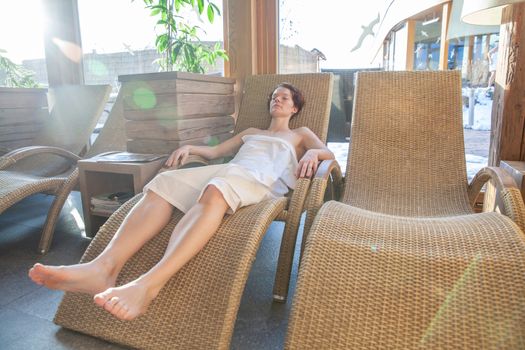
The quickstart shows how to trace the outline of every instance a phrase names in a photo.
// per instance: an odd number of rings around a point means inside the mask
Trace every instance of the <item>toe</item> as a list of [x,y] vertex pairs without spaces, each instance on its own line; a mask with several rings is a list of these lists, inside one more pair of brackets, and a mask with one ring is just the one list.
[[122,320],[127,320],[126,315],[127,317],[128,311],[128,310],[126,306],[121,303],[119,303],[119,308],[114,314],[116,317]]
[[115,296],[110,299],[104,304],[104,309],[109,312],[113,314],[115,306],[118,304],[119,300],[119,298]]
[[94,299],[94,301],[98,306],[103,307],[105,306],[106,302],[110,299],[109,294],[108,292],[105,292],[97,294],[93,297]]

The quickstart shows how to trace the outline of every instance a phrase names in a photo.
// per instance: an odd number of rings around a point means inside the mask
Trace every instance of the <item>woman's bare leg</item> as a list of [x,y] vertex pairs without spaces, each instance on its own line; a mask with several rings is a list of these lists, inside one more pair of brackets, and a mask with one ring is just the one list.
[[108,245],[100,255],[90,262],[86,263],[67,266],[47,266],[40,264],[35,264],[29,271],[30,278],[36,283],[54,289],[95,294],[114,286],[116,278],[126,261],[134,254],[149,240],[161,230],[169,221],[174,207],[154,192],[148,191],[142,199],[133,207]]
[[169,279],[203,248],[217,230],[229,206],[224,199],[221,192],[214,186],[210,185],[205,190],[199,202],[189,210],[175,227],[163,257],[151,270],[137,279],[120,287],[110,288],[104,292],[95,295],[94,299],[97,304],[120,319],[131,320],[144,313],[149,305]]

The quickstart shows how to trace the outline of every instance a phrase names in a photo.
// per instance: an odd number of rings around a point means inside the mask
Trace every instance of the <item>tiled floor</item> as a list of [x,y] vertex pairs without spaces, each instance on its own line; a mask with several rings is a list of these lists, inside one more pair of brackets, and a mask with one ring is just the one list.
[[[27,277],[27,269],[38,261],[50,264],[69,264],[77,262],[90,241],[82,236],[83,230],[82,220],[78,221],[81,211],[79,194],[74,193],[62,212],[56,231],[51,251],[44,256],[37,254],[37,247],[40,233],[51,198],[44,195],[38,195],[28,198],[0,215],[0,349],[121,349],[122,347],[98,339],[61,328],[53,323],[52,319],[62,296],[61,292],[48,290],[33,284]],[[232,349],[281,349],[284,340],[291,299],[285,304],[272,303],[272,286],[282,227],[281,223],[273,223],[261,245],[246,286],[232,340]],[[296,264],[293,272],[292,289],[295,284]]]

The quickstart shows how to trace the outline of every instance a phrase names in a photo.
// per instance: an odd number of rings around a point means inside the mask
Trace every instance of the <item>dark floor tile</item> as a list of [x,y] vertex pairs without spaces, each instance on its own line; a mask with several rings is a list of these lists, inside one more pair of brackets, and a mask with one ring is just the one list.
[[[0,215],[0,349],[122,349],[119,346],[88,336],[61,328],[55,325],[51,321],[61,299],[62,293],[48,290],[31,282],[27,275],[28,269],[36,262],[55,265],[72,264],[78,261],[90,242],[84,235],[82,222],[78,223],[78,218],[81,213],[80,196],[74,193],[64,207],[57,224],[51,250],[45,255],[39,254],[37,250],[43,224],[52,198],[47,196],[39,195],[27,199]],[[282,233],[284,227],[282,223],[273,223],[263,240],[245,287],[231,344],[231,349],[281,349],[285,338],[288,315],[290,311],[291,298],[284,304],[272,302],[272,292],[277,260]],[[292,296],[295,282],[297,261],[294,263],[290,296]]]
[[6,306],[11,309],[22,312],[29,315],[52,321],[63,295],[61,291],[50,290],[43,287],[41,287],[11,302]]
[[0,342],[2,350],[15,350],[26,349],[39,350],[72,349],[123,349],[122,347],[91,337],[65,330],[54,324],[50,321],[26,314],[18,311],[3,307],[0,310]]
[[14,301],[37,290],[39,287],[27,278],[26,274],[18,271],[5,271],[0,274],[0,306],[5,306]]

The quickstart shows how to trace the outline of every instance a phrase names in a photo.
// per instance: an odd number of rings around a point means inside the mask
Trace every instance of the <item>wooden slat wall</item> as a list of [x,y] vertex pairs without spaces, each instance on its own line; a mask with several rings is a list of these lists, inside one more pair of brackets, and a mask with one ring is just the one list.
[[49,116],[47,102],[47,89],[2,88],[0,88],[0,153],[4,153],[10,150],[31,145],[33,139]]

